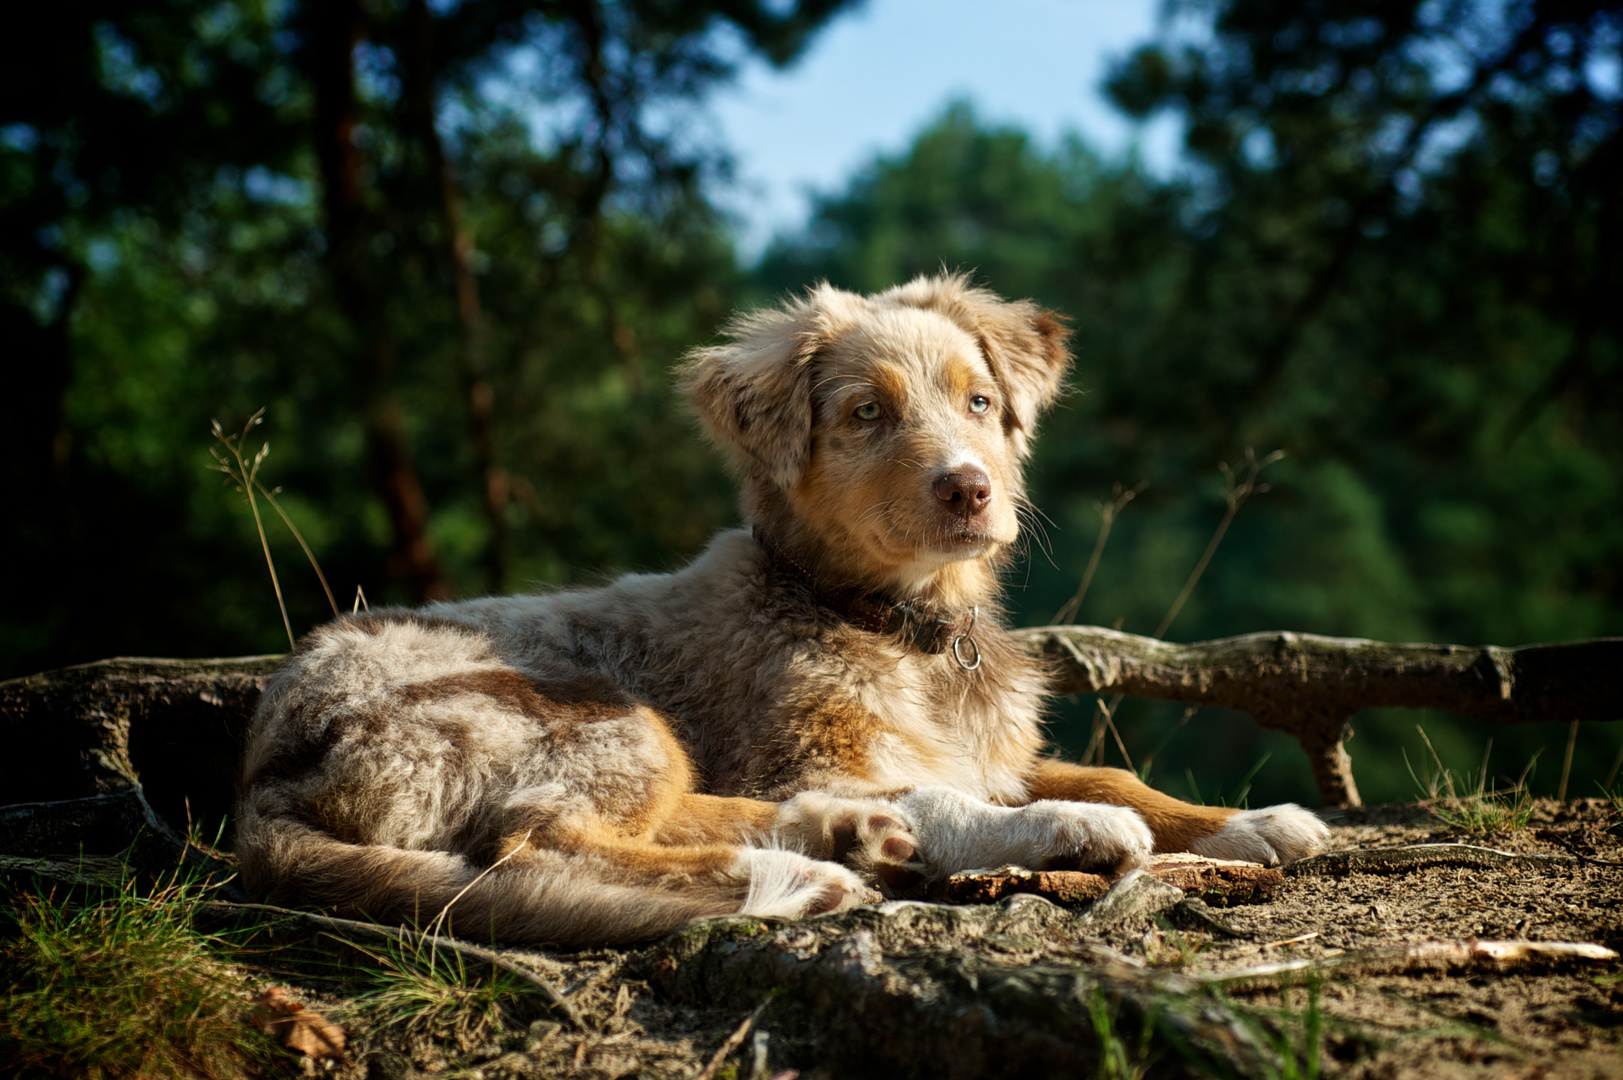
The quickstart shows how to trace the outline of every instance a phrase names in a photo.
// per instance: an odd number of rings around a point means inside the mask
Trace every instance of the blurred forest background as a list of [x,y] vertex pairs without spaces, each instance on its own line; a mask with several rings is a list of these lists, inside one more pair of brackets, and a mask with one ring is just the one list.
[[[287,644],[246,500],[209,469],[212,420],[231,432],[266,408],[247,444],[274,446],[259,474],[306,536],[346,610],[360,585],[373,604],[595,581],[618,570],[674,568],[735,517],[729,481],[671,391],[668,367],[737,306],[770,301],[817,278],[867,291],[946,265],[1070,315],[1079,359],[1074,392],[1048,420],[1032,473],[1035,501],[1051,521],[1010,582],[1016,621],[1048,623],[1076,590],[1116,492],[1138,492],[1117,514],[1077,620],[1154,633],[1225,513],[1224,464],[1285,450],[1243,507],[1167,637],[1187,641],[1276,628],[1385,639],[1511,644],[1623,634],[1623,69],[1623,3],[1567,0],[1198,0],[1173,7],[1160,35],[1117,63],[1107,93],[1130,115],[1177,114],[1188,132],[1183,164],[1171,180],[1072,140],[1053,147],[952,105],[903,152],[875,160],[819,202],[808,225],[746,261],[713,197],[728,183],[726,149],[693,134],[707,95],[751,56],[790,63],[845,0],[66,0],[13,12],[0,43],[0,335],[8,375],[0,405],[7,525],[0,677],[112,655],[226,655],[283,650]],[[1121,717],[1127,752],[1169,792],[1234,799],[1251,773],[1251,801],[1315,797],[1299,751],[1244,718],[1128,702]],[[1474,776],[1493,734],[1489,776],[1516,776],[1538,755],[1534,789],[1554,790],[1567,725],[1481,731],[1438,715],[1367,713],[1349,747],[1366,799],[1412,798],[1430,763],[1414,728],[1421,721],[1449,767]],[[261,502],[296,632],[330,614],[298,545]],[[1623,725],[1581,729],[1571,792],[1592,795],[1617,756]],[[1075,752],[1085,740],[1091,701],[1059,709],[1054,734]]]

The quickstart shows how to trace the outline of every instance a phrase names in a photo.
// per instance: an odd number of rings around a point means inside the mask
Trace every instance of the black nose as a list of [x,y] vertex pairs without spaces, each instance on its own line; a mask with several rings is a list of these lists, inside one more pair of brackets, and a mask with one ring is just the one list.
[[935,482],[933,488],[936,495],[950,511],[968,516],[983,511],[992,499],[991,480],[982,469],[971,466],[965,466],[940,476]]

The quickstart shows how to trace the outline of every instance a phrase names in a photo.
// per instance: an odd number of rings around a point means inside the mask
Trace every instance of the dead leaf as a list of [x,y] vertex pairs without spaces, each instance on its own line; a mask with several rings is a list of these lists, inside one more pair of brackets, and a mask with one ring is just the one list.
[[346,1040],[343,1030],[320,1014],[293,1000],[285,988],[272,985],[254,998],[250,1020],[254,1026],[277,1040],[282,1046],[313,1059],[340,1058],[345,1052]]

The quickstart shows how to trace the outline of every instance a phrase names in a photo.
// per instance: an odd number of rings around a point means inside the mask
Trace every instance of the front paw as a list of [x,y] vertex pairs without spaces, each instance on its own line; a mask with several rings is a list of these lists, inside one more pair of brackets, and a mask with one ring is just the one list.
[[1142,864],[1153,847],[1153,837],[1141,817],[1134,810],[1110,805],[1044,800],[1018,807],[995,806],[945,787],[918,788],[896,800],[914,826],[935,877],[971,869],[1011,864],[1035,868],[1084,866],[1104,870],[1123,870]]
[[926,868],[918,857],[918,843],[899,808],[876,800],[845,798],[818,791],[802,792],[780,805],[774,826],[781,838],[812,857],[842,863],[878,880],[886,891],[895,894],[914,888],[924,879]]
[[1330,831],[1313,813],[1293,804],[1280,805],[1237,812],[1228,819],[1219,831],[1189,844],[1192,852],[1206,857],[1254,862],[1274,866],[1292,862],[1313,854],[1324,847]]
[[1038,844],[1043,854],[1026,864],[1039,869],[1092,869],[1120,873],[1144,864],[1153,848],[1153,835],[1141,816],[1134,809],[1110,805],[1043,800],[1021,807],[1019,812],[1048,835]]

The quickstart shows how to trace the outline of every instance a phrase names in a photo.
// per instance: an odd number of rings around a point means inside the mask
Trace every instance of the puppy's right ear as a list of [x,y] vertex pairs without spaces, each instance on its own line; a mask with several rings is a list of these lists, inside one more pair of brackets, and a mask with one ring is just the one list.
[[718,442],[739,452],[750,467],[786,489],[798,481],[809,463],[813,412],[811,374],[815,356],[827,341],[825,320],[819,317],[816,291],[808,299],[779,310],[757,312],[737,317],[721,331],[731,341],[691,351],[681,370],[681,385],[708,432]]

